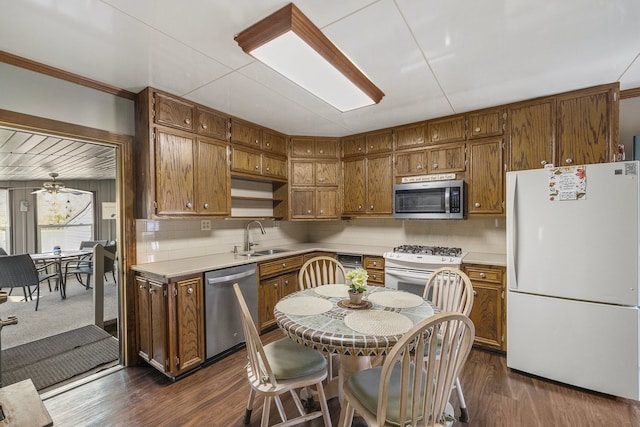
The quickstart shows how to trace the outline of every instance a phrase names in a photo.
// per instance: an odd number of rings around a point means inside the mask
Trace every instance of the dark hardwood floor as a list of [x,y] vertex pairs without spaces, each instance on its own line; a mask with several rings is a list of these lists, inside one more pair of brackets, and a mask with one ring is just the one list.
[[[242,426],[242,419],[249,390],[244,371],[245,354],[243,350],[175,382],[171,381],[150,367],[144,365],[125,369],[45,400],[45,405],[57,426]],[[585,391],[511,371],[506,366],[506,359],[502,355],[474,349],[467,362],[461,380],[471,419],[467,425],[472,427],[595,426],[640,426],[640,403]],[[262,406],[257,399],[250,426],[259,426]],[[334,425],[338,423],[339,409],[336,399],[331,399],[330,406]],[[268,342],[283,336],[276,330],[263,335],[263,341]],[[272,410],[273,422],[278,421],[275,406]],[[308,426],[322,426],[318,419]],[[451,403],[457,406],[455,392]],[[458,421],[455,426],[466,426]]]

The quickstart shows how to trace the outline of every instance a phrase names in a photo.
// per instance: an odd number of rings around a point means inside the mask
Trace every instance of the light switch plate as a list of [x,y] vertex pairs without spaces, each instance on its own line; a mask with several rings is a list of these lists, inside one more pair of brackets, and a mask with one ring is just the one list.
[[211,230],[211,220],[201,220],[201,231],[207,231]]

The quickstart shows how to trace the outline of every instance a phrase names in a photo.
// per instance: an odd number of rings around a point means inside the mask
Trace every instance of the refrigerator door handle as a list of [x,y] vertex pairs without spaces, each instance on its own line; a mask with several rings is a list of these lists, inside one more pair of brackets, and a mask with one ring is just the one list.
[[517,240],[517,218],[516,205],[517,173],[512,173],[508,175],[507,188],[507,207],[512,207],[507,209],[507,273],[507,282],[509,289],[518,289],[517,278],[516,263],[517,255],[515,251]]

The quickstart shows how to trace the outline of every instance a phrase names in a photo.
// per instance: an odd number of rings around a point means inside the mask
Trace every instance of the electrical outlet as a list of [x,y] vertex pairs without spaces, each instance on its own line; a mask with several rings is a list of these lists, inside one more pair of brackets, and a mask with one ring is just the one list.
[[207,231],[211,230],[211,220],[201,220],[201,231]]

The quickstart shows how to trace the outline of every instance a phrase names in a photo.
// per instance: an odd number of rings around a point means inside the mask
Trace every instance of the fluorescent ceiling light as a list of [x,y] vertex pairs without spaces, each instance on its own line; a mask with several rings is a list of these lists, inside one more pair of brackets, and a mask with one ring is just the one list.
[[377,87],[292,3],[241,32],[235,38],[240,47],[247,53],[321,99],[343,112],[378,103],[385,94]]

